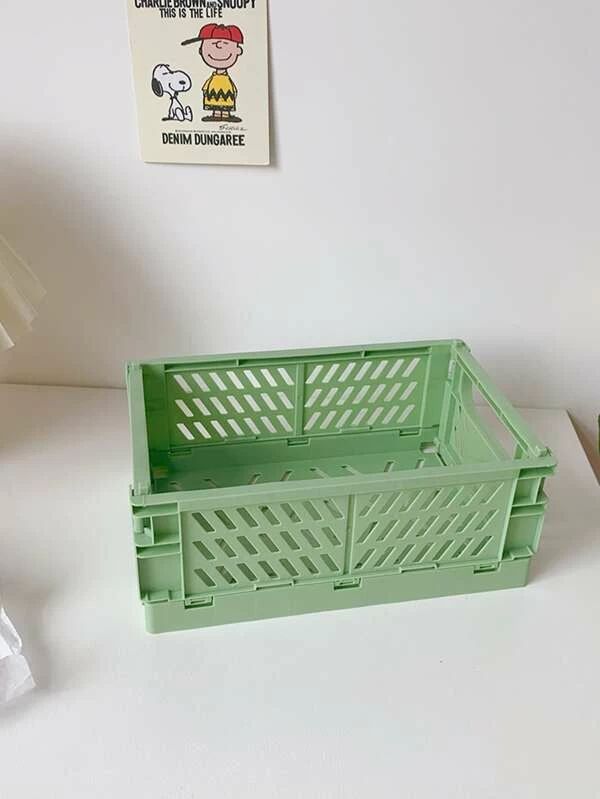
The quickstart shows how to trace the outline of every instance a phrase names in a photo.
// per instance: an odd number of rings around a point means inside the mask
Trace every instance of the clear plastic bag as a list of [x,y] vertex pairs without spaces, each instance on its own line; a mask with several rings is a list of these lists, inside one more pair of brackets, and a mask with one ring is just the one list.
[[26,659],[22,654],[22,644],[21,639],[7,615],[0,602],[0,705],[20,696],[33,688],[35,684]]

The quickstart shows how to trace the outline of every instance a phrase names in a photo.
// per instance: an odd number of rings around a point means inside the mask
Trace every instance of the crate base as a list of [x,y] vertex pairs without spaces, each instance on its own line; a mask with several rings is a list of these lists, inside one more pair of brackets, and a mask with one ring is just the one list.
[[406,572],[398,575],[363,577],[359,586],[334,589],[332,584],[326,583],[267,589],[243,593],[214,596],[212,605],[187,607],[182,600],[145,605],[146,630],[155,633],[198,628],[231,623],[387,603],[518,587],[527,584],[530,558],[503,560],[496,571],[475,572],[472,566]]

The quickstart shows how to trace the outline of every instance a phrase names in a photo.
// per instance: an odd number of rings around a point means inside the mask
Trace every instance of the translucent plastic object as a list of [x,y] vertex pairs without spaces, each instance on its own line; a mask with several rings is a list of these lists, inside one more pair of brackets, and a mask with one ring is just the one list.
[[32,324],[37,312],[37,307],[46,293],[38,280],[27,265],[9,245],[7,241],[0,235],[0,350],[7,349],[13,346],[18,338],[31,329]]
[[0,603],[0,705],[14,699],[32,689],[35,685],[26,659],[22,654],[22,644],[21,639],[7,615],[2,605]]

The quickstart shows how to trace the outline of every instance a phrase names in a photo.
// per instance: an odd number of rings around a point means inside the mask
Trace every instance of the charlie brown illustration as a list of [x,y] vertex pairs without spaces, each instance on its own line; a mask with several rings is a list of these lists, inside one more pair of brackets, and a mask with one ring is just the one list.
[[242,122],[241,118],[235,115],[238,90],[230,76],[228,70],[235,65],[244,50],[241,46],[244,42],[243,34],[239,27],[232,25],[227,26],[211,23],[203,26],[200,30],[198,36],[182,42],[182,46],[200,42],[199,53],[205,63],[214,69],[212,75],[207,79],[202,88],[204,110],[213,112],[209,116],[203,117],[203,121],[217,121]]

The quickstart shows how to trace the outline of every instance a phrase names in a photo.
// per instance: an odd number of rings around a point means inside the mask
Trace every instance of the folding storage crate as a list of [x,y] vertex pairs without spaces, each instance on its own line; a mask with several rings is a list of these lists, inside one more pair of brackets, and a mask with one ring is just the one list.
[[[537,548],[545,510],[544,478],[554,472],[555,459],[493,385],[462,341],[431,342],[191,358],[128,364],[127,375],[133,442],[132,512],[140,592],[149,632],[157,632],[322,610],[518,586],[526,583],[531,557]],[[474,389],[493,412],[511,442],[510,452],[484,421],[472,398]]]

